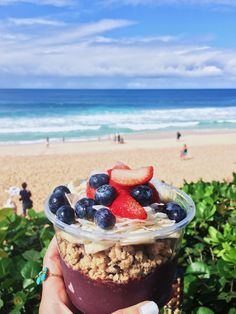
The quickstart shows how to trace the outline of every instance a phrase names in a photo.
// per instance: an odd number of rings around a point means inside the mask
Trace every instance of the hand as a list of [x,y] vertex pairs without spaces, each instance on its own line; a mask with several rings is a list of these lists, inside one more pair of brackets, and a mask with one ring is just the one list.
[[[43,283],[43,288],[41,301],[39,310],[39,314],[71,314],[76,313],[68,297],[64,284],[57,245],[55,235],[50,243],[44,258],[43,267],[48,267],[49,271],[52,273],[59,275],[59,276],[49,276]],[[157,305],[151,301],[145,301],[131,307],[119,310],[111,314],[158,314],[159,312]]]
[[73,314],[72,309],[73,307],[69,299],[65,289],[59,257],[59,253],[58,250],[55,235],[50,243],[44,258],[43,267],[48,267],[50,272],[56,274],[61,275],[61,277],[57,276],[49,276],[43,283],[43,288],[41,301],[39,310],[39,314]]

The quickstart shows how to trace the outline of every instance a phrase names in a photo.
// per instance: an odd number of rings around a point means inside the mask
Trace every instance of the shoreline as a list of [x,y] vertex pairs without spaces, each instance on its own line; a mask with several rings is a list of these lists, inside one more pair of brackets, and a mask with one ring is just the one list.
[[182,137],[178,142],[176,139],[176,131],[151,131],[129,134],[120,134],[125,138],[125,143],[117,145],[113,140],[112,137],[105,139],[97,138],[99,139],[66,141],[65,142],[59,141],[51,142],[48,148],[46,144],[46,141],[38,143],[24,143],[0,144],[0,156],[30,156],[45,155],[60,154],[58,155],[76,154],[86,152],[92,152],[99,151],[103,152],[110,151],[139,149],[146,148],[153,148],[153,146],[160,148],[169,147],[180,147],[179,143],[191,142],[193,146],[213,144],[225,144],[236,143],[236,129],[188,129],[190,130],[181,131]]

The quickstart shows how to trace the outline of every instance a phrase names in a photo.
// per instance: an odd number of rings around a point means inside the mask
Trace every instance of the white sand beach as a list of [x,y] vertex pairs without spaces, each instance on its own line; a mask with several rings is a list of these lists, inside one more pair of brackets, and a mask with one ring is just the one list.
[[[34,207],[37,211],[43,210],[43,203],[47,196],[56,185],[68,183],[76,178],[82,179],[87,177],[90,172],[95,169],[100,170],[109,169],[117,161],[122,161],[134,168],[149,165],[153,165],[155,169],[155,176],[168,183],[181,186],[185,180],[189,182],[200,179],[207,180],[230,180],[233,172],[236,172],[236,130],[203,130],[205,131],[185,132],[181,141],[176,141],[175,133],[167,132],[152,133],[140,135],[125,136],[125,144],[118,144],[110,140],[83,142],[50,143],[48,149],[45,144],[4,145],[0,146],[0,165],[1,169],[0,192],[0,204],[3,205],[9,195],[5,191],[11,186],[21,186],[22,182],[26,181],[33,195]],[[188,144],[189,152],[186,160],[180,160],[180,151],[184,143]],[[17,197],[14,197],[20,214],[21,205]]]

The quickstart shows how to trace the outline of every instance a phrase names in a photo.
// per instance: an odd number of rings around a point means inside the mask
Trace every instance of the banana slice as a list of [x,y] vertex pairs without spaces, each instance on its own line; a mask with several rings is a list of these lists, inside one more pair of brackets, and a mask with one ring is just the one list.
[[111,247],[116,243],[112,242],[104,241],[102,242],[93,242],[86,244],[84,244],[84,246],[86,254],[93,254],[107,249]]

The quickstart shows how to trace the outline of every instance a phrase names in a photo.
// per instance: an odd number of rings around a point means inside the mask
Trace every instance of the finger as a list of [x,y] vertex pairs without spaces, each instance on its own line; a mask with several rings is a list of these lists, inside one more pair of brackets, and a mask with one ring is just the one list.
[[43,294],[50,292],[50,295],[52,299],[56,298],[54,299],[60,298],[62,299],[64,303],[68,303],[68,297],[65,291],[64,283],[63,278],[61,266],[59,257],[59,253],[56,240],[56,237],[54,236],[49,245],[43,261],[43,267],[47,267],[49,271],[47,278],[43,283]]
[[145,301],[143,302],[142,302],[133,306],[123,309],[117,311],[112,313],[113,314],[157,314],[160,312],[156,303],[152,301]]
[[59,253],[56,240],[56,237],[54,236],[49,245],[46,253],[44,258],[43,265],[44,267],[48,267],[50,272],[53,273],[60,275],[62,275],[62,271],[59,257]]

